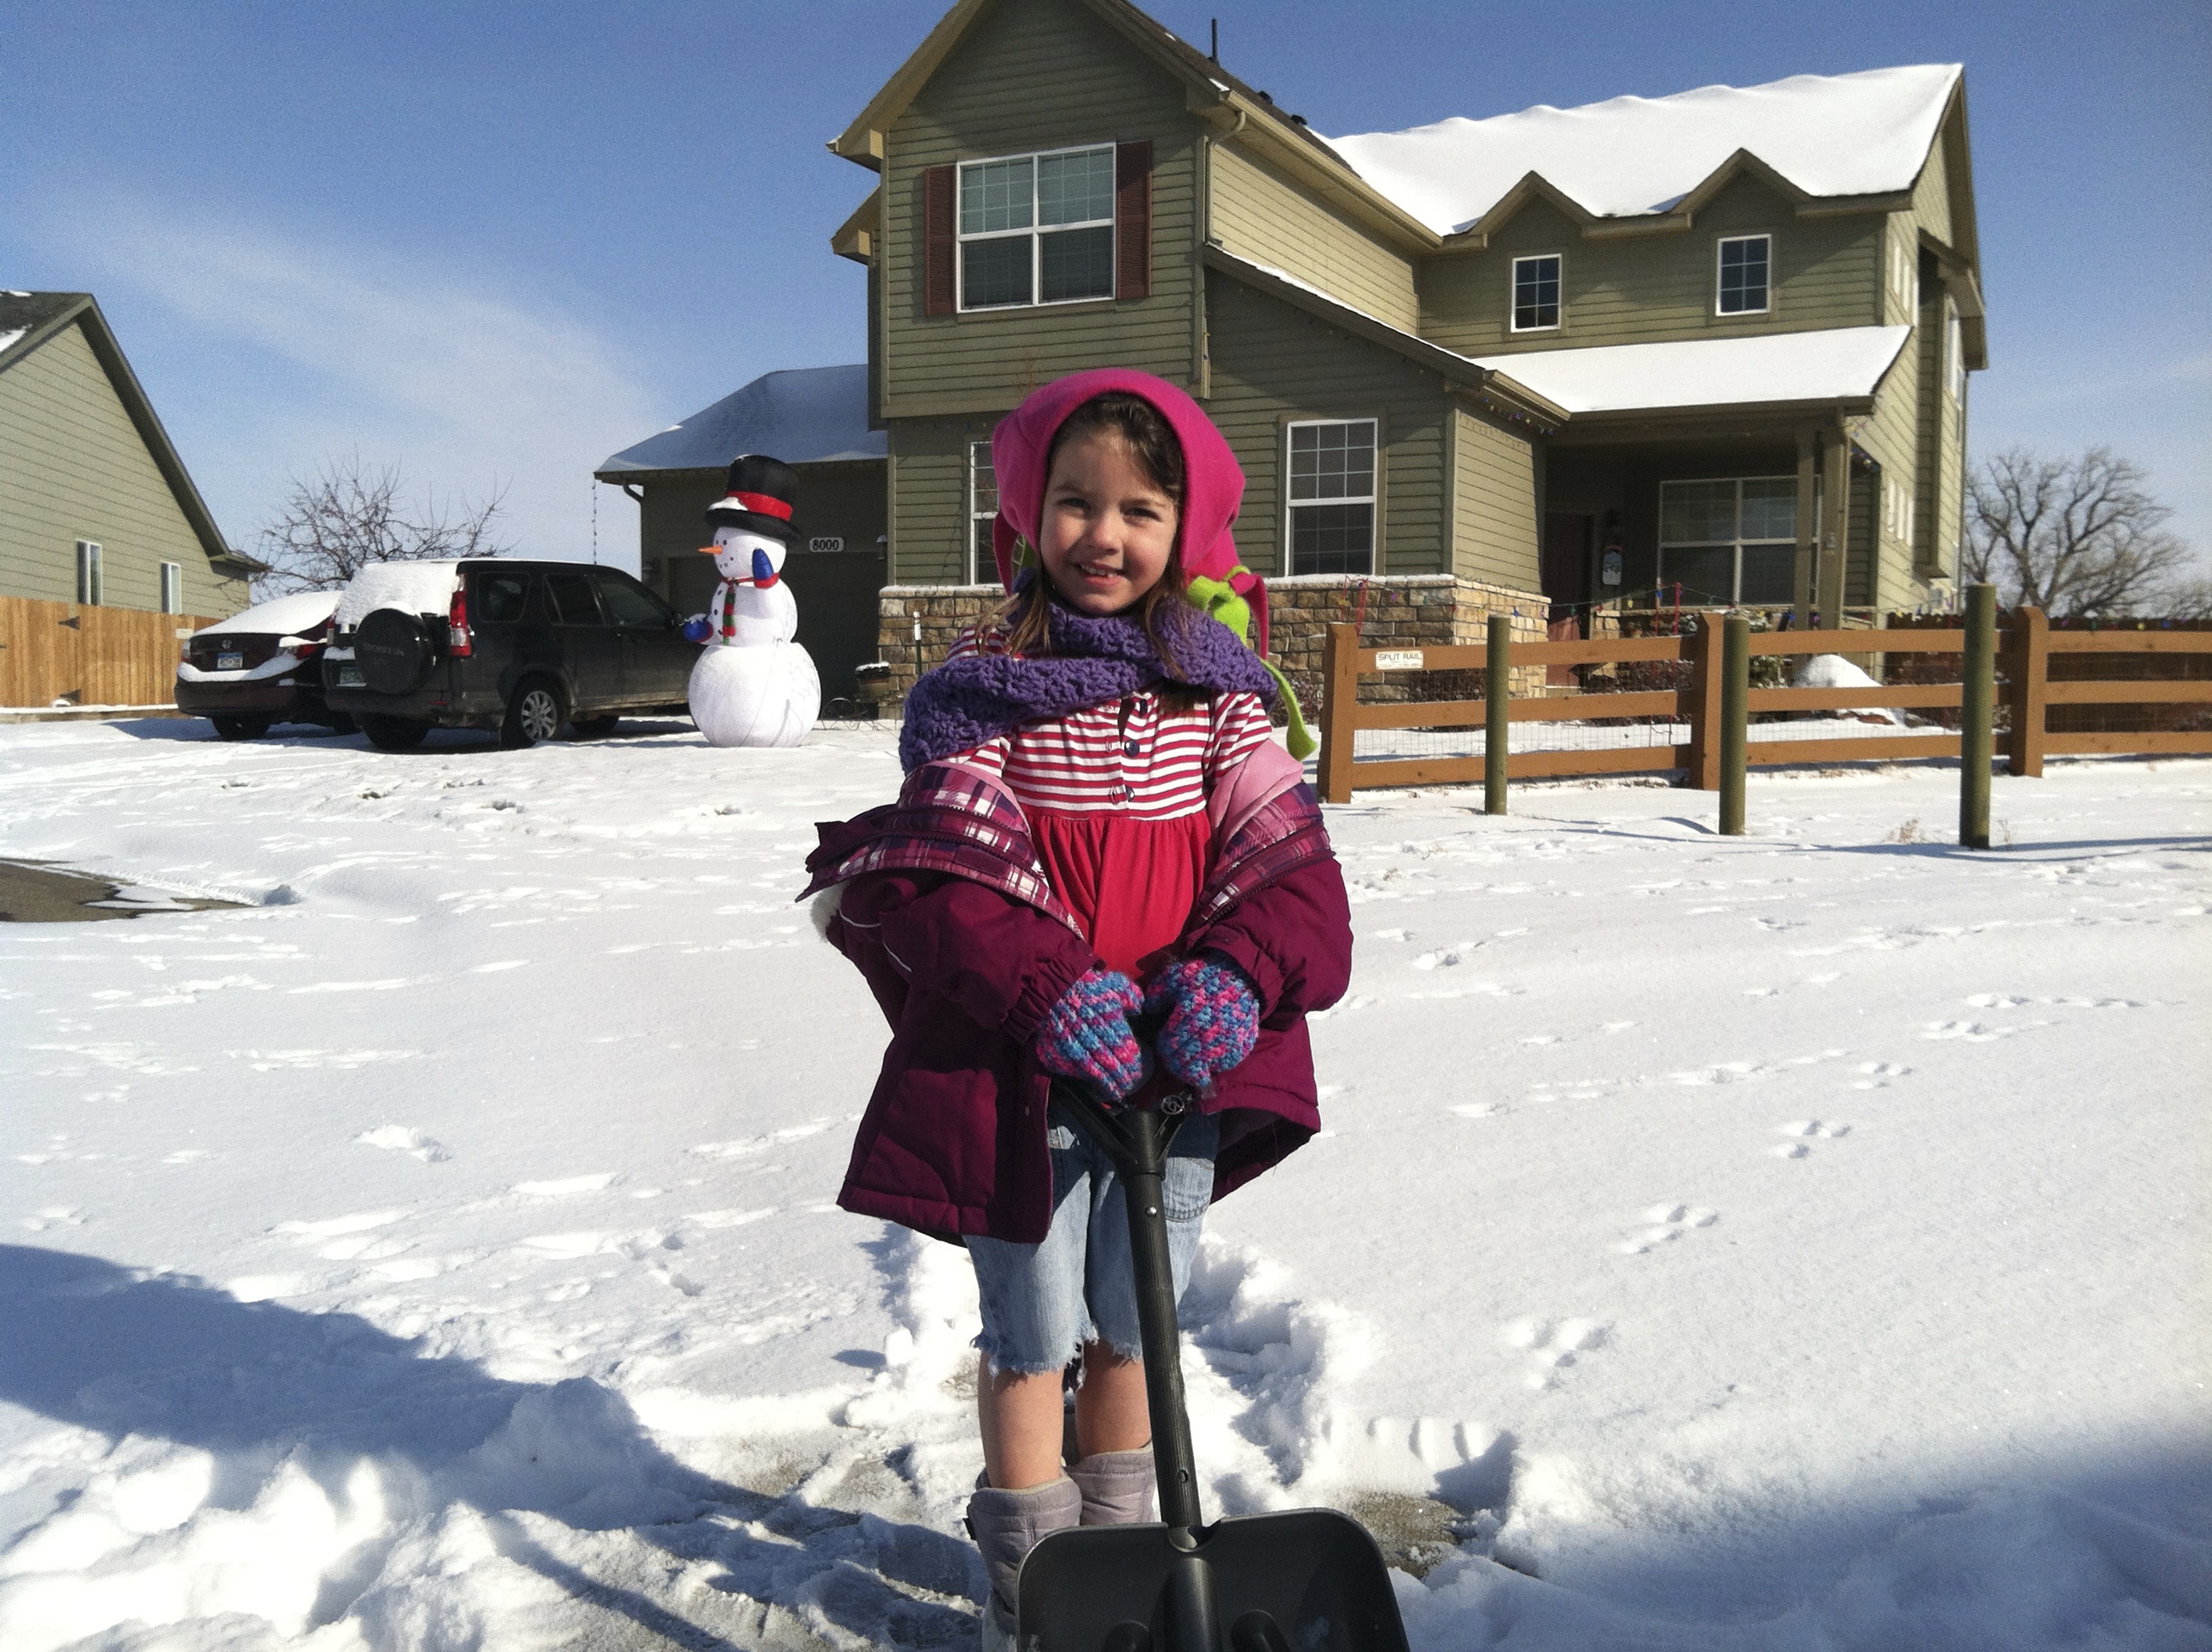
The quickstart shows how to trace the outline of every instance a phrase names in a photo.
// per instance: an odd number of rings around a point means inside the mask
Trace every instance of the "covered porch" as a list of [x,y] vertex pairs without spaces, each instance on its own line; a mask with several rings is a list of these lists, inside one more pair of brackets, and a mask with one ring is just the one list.
[[1588,616],[1597,608],[1747,605],[1788,610],[1796,626],[1846,623],[1884,599],[1876,554],[1875,464],[1854,441],[1910,330],[1878,326],[1732,339],[1525,353],[1483,361],[1567,410],[1569,419],[1547,442],[1539,490],[1543,518],[1542,579],[1555,635],[1588,635]]

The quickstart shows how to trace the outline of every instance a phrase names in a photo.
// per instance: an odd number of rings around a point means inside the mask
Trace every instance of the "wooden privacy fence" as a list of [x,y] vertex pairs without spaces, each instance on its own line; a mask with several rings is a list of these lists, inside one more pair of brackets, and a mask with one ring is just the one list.
[[0,596],[0,708],[45,708],[61,700],[88,706],[167,706],[173,702],[175,671],[183,645],[178,635],[217,623],[213,618]]
[[[2212,654],[2212,631],[2053,631],[2040,611],[2024,608],[2000,634],[1989,586],[1972,587],[1964,629],[1869,629],[1751,632],[1744,617],[1701,612],[1694,631],[1677,636],[1533,643],[1511,641],[1509,621],[1493,616],[1487,643],[1413,650],[1360,648],[1353,625],[1330,626],[1326,641],[1319,785],[1325,801],[1347,803],[1355,789],[1485,782],[1490,811],[1503,812],[1508,779],[1686,770],[1692,787],[1723,792],[1723,829],[1741,831],[1741,777],[1747,767],[1962,757],[1962,840],[1986,841],[1987,775],[1999,708],[2008,714],[2007,754],[2012,774],[2039,774],[2044,755],[2130,752],[2212,754],[2212,731],[2071,733],[2045,729],[2047,707],[2062,704],[2212,704],[2212,681],[2051,681],[2050,657],[2069,653]],[[1752,658],[1873,653],[1957,657],[1958,681],[1833,688],[1750,686]],[[1959,730],[1791,738],[1771,720],[1750,739],[1752,715],[1881,710],[1957,714]],[[1518,667],[1668,665],[1684,680],[1676,687],[1514,695],[1510,689]],[[1486,698],[1362,704],[1358,693],[1363,675],[1481,671]],[[1360,731],[1481,730],[1480,753],[1354,757]],[[1510,750],[1513,724],[1590,724],[1595,736],[1583,749]],[[1606,743],[1605,732],[1652,735],[1645,744]],[[1979,805],[1973,772],[1979,754]]]

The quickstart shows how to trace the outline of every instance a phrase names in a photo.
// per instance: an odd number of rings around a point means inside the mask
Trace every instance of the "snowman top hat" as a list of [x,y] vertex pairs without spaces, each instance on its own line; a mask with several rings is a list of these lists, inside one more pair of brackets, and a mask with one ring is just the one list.
[[[725,497],[708,507],[704,518],[710,527],[730,525],[780,539],[787,546],[797,544],[802,534],[792,519],[798,477],[792,467],[775,459],[762,455],[741,454],[730,466]],[[716,548],[710,544],[700,549],[711,555]]]

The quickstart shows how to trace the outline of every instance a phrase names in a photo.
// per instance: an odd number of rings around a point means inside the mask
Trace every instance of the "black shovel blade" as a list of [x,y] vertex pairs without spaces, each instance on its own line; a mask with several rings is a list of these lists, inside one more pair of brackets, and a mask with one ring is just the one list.
[[1407,1652],[1407,1643],[1387,1566],[1372,1537],[1358,1521],[1334,1509],[1308,1509],[1224,1519],[1198,1532],[1194,1550],[1178,1550],[1162,1523],[1085,1527],[1048,1535],[1026,1556],[1018,1576],[1018,1652]]

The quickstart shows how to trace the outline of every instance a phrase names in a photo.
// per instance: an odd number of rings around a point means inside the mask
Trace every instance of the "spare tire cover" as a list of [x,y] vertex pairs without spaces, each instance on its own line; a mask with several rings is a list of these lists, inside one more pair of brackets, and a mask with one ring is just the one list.
[[392,608],[380,608],[371,612],[360,625],[355,638],[355,652],[366,684],[376,692],[396,695],[411,693],[426,681],[435,656],[420,616]]

